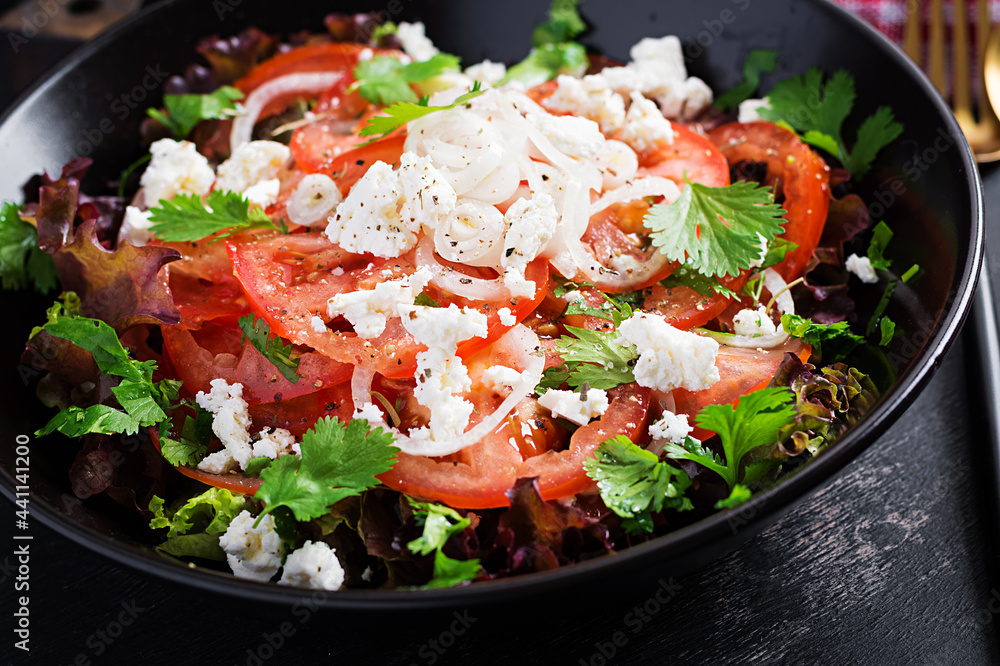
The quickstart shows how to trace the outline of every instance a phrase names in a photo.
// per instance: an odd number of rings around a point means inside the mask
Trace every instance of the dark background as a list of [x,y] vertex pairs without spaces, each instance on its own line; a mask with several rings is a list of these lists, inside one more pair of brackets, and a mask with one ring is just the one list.
[[[885,436],[834,480],[770,529],[727,556],[686,577],[672,578],[669,571],[613,592],[582,589],[509,605],[402,614],[315,612],[307,607],[263,606],[173,584],[123,568],[32,522],[31,654],[13,650],[11,546],[0,551],[0,585],[5,629],[0,640],[0,662],[52,664],[216,663],[221,664],[292,663],[304,659],[366,664],[602,663],[783,663],[1000,664],[1000,584],[998,520],[989,507],[993,489],[984,463],[986,439],[976,405],[978,397],[963,336],[922,395]],[[0,108],[75,44],[69,41],[38,36],[14,57],[6,45],[0,46]],[[1000,235],[1000,168],[983,168],[989,227]],[[13,505],[0,508],[0,543],[12,544]],[[993,284],[1000,283],[1000,271],[993,269]]]

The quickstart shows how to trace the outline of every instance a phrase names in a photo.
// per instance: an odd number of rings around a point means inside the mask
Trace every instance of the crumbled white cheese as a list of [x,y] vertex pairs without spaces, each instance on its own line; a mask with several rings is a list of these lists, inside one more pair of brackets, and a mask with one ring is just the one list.
[[856,254],[851,254],[847,259],[845,263],[845,268],[850,272],[857,276],[863,283],[870,284],[876,283],[880,280],[870,260],[867,256],[859,256]]
[[337,207],[325,231],[332,242],[351,252],[358,253],[368,253],[385,258],[395,258],[416,246],[419,224],[406,218],[401,218],[399,212],[403,199],[403,192],[399,177],[389,164],[377,160],[351,189],[348,195]]
[[678,415],[670,411],[664,411],[660,419],[650,425],[648,431],[651,438],[655,440],[661,440],[673,443],[681,443],[693,431],[693,427],[689,424],[687,415],[683,414]]
[[252,455],[249,432],[250,420],[247,402],[242,398],[243,385],[239,383],[230,384],[220,377],[211,381],[211,389],[210,393],[200,392],[195,396],[197,404],[213,414],[213,431],[240,466],[243,469]]
[[280,190],[280,181],[276,178],[259,181],[246,189],[243,193],[244,197],[252,204],[265,208],[277,202],[278,197]]
[[177,142],[170,139],[162,139],[153,143],[150,148],[152,158],[140,180],[144,193],[145,201],[148,207],[156,206],[162,200],[169,200],[180,194],[192,194],[202,196],[209,192],[215,179],[215,174],[207,159],[199,153],[193,143],[186,141]]
[[625,94],[636,91],[655,101],[665,116],[675,119],[691,119],[712,103],[712,91],[704,81],[695,77],[688,77],[680,41],[675,35],[661,38],[645,38],[632,47],[630,54],[633,61],[623,67],[606,68],[597,74],[610,89]]
[[360,408],[355,410],[352,416],[353,419],[363,419],[367,421],[372,425],[384,422],[384,417],[380,409],[374,403],[368,402]]
[[153,223],[150,219],[152,214],[150,211],[145,211],[133,206],[127,206],[121,227],[119,233],[119,242],[126,240],[136,246],[143,246],[152,239],[152,234],[149,230]]
[[470,308],[460,308],[453,303],[446,308],[440,307],[429,307],[410,304],[399,306],[398,312],[404,326],[416,341],[429,347],[435,347],[454,353],[459,343],[474,337],[486,337],[488,333],[487,320],[484,314]]
[[759,233],[758,234],[760,253],[758,257],[750,263],[749,268],[758,268],[762,266],[767,258],[768,248],[768,242],[766,237]]
[[440,172],[433,165],[430,156],[420,157],[411,152],[405,152],[401,155],[398,175],[404,199],[399,216],[414,226],[423,225],[430,228],[436,228],[442,220],[446,219],[456,207],[457,197],[454,189]]
[[499,309],[497,312],[500,322],[504,326],[514,326],[518,321],[509,308],[505,307]]
[[397,25],[396,36],[399,40],[404,52],[416,61],[427,61],[439,52],[430,39],[426,36],[424,23],[420,22],[409,23],[401,22]]
[[328,216],[342,199],[340,191],[333,179],[324,174],[308,174],[302,178],[289,197],[286,204],[286,208],[289,219],[296,224],[310,226],[326,222]]
[[593,159],[600,153],[604,146],[606,140],[597,123],[590,119],[570,115],[558,116],[546,113],[527,113],[525,118],[543,134],[552,144],[556,149],[572,157],[580,159]]
[[569,304],[577,303],[581,301],[585,301],[585,296],[582,292],[577,289],[564,293],[562,298]]
[[609,405],[609,402],[606,391],[599,389],[588,389],[586,397],[579,393],[572,391],[549,389],[538,399],[538,403],[549,410],[553,416],[564,418],[578,425],[585,425],[595,418],[605,413]]
[[263,517],[258,527],[253,527],[256,518],[245,510],[233,519],[225,533],[219,538],[219,545],[226,552],[228,562],[236,577],[264,582],[269,581],[277,572],[281,565],[281,557],[283,550],[283,543],[275,528],[275,521],[273,515],[269,514]]
[[219,166],[215,186],[216,190],[244,193],[253,186],[263,181],[275,179],[290,157],[290,149],[283,144],[272,141],[252,141],[238,146],[230,157]]
[[332,317],[342,315],[353,325],[358,336],[366,339],[375,338],[382,334],[390,317],[399,316],[399,307],[403,305],[412,305],[416,297],[430,281],[432,276],[428,268],[422,267],[413,274],[398,280],[388,281],[377,284],[374,289],[340,293],[328,300],[328,315]]
[[639,93],[633,92],[631,96],[632,102],[627,112],[625,126],[621,134],[621,140],[639,152],[652,151],[662,144],[672,144],[674,140],[674,132],[669,120],[667,120],[654,102],[644,97]]
[[287,555],[282,575],[277,584],[332,591],[338,590],[343,584],[345,573],[334,549],[323,542],[306,541],[304,545]]
[[766,97],[762,99],[747,99],[740,103],[738,109],[738,122],[745,123],[755,122],[762,120],[758,112],[762,109],[771,109],[769,100]]
[[639,385],[662,391],[683,388],[694,391],[708,388],[720,379],[720,373],[714,362],[720,345],[713,339],[674,328],[661,315],[639,312],[622,323],[618,330],[622,337],[636,346],[640,356],[634,368],[634,376]]
[[451,304],[447,309],[412,305],[398,307],[403,325],[416,341],[427,346],[428,350],[417,354],[416,386],[414,396],[420,404],[428,408],[431,414],[428,426],[410,430],[410,439],[428,439],[439,443],[461,435],[467,425],[474,405],[458,395],[471,389],[471,380],[461,358],[455,355],[459,343],[473,337],[485,337],[488,332],[486,316],[479,312]]
[[197,465],[197,469],[212,474],[224,474],[238,468],[238,464],[229,450],[225,448],[208,455],[201,461]]
[[484,385],[498,392],[505,392],[507,388],[517,385],[522,380],[522,373],[515,369],[507,366],[499,365],[491,365],[482,372],[481,380]]
[[506,66],[502,63],[495,63],[489,60],[484,60],[465,69],[465,75],[471,79],[480,81],[485,86],[493,87],[498,83],[506,76],[507,70]]
[[734,334],[742,336],[767,336],[774,335],[777,331],[775,324],[767,313],[763,305],[756,309],[743,309],[733,316]]
[[538,193],[531,199],[519,199],[510,206],[504,217],[510,226],[504,238],[504,249],[501,256],[501,265],[505,269],[504,284],[514,296],[532,297],[536,286],[534,282],[525,279],[525,269],[529,263],[537,257],[554,235],[559,215],[555,208],[553,198],[547,194]]
[[613,134],[622,128],[625,122],[626,111],[623,97],[609,88],[606,81],[600,75],[589,75],[580,79],[565,75],[560,75],[557,80],[558,86],[554,93],[541,102],[545,107],[554,111],[571,113],[597,122],[605,135]]
[[259,438],[253,445],[253,458],[263,457],[275,459],[283,455],[300,453],[300,445],[290,431],[282,428],[275,428],[272,433],[266,429],[259,432]]
[[321,317],[317,316],[313,316],[310,321],[310,325],[314,332],[319,333],[324,333],[328,330],[325,323]]

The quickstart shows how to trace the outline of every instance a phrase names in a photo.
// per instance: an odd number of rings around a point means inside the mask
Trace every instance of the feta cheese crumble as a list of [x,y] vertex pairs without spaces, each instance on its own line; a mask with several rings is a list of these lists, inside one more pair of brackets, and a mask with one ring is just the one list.
[[264,457],[276,460],[279,456],[291,454],[301,454],[300,445],[289,430],[281,428],[276,428],[271,431],[264,429],[259,434],[259,439],[253,443],[253,458]]
[[306,541],[303,546],[293,551],[287,556],[282,574],[277,584],[332,591],[338,590],[343,584],[345,573],[334,549],[324,542]]
[[283,144],[272,141],[251,141],[236,148],[230,157],[219,166],[214,189],[232,191],[247,194],[247,190],[261,182],[275,179],[290,157],[290,149]]
[[777,328],[763,305],[756,309],[745,309],[741,310],[733,317],[734,333],[741,336],[768,336],[773,335],[777,332]]
[[504,248],[501,258],[501,265],[505,268],[504,283],[513,296],[532,297],[535,291],[535,283],[525,279],[525,270],[528,264],[537,257],[555,233],[559,215],[555,208],[553,198],[547,194],[537,192],[533,199],[519,199],[510,206],[504,217],[510,226],[504,238]]
[[588,389],[585,398],[582,393],[565,390],[550,389],[538,399],[538,403],[549,410],[553,416],[564,418],[578,425],[585,425],[595,418],[603,415],[609,406],[609,402],[606,391],[599,389]]
[[758,99],[754,99],[750,98],[740,103],[738,109],[738,122],[743,123],[755,122],[762,120],[758,112],[762,109],[770,109],[771,107],[768,98]]
[[870,284],[878,283],[879,279],[878,276],[868,257],[855,254],[851,254],[847,259],[845,263],[845,268],[850,272],[857,276],[863,283]]
[[281,566],[281,557],[283,550],[283,543],[275,528],[275,518],[269,514],[263,517],[258,527],[254,528],[255,517],[245,510],[233,519],[225,533],[219,538],[219,545],[227,553],[227,561],[236,577],[263,582],[269,581],[277,572]]
[[[555,148],[574,158],[594,159],[602,150],[606,140],[597,123],[590,119],[573,116],[557,116],[546,113],[527,113],[525,118],[543,134],[552,144]],[[662,120],[662,115],[657,112]]]
[[197,405],[213,414],[212,430],[242,469],[253,455],[248,431],[250,420],[247,402],[242,398],[243,385],[239,383],[230,384],[221,377],[211,381],[211,389],[210,393],[200,392],[195,396]]
[[483,371],[480,379],[483,384],[499,393],[506,392],[507,388],[517,385],[522,380],[522,373],[515,369],[507,366],[499,365],[491,365]]
[[144,193],[145,202],[149,207],[156,206],[162,200],[169,200],[180,194],[189,194],[203,196],[209,192],[215,179],[215,174],[207,159],[199,153],[193,143],[186,141],[176,141],[169,139],[162,139],[153,143],[150,148],[152,158],[140,180]]
[[410,23],[406,22],[401,22],[397,25],[396,36],[399,40],[404,52],[416,61],[427,61],[439,52],[425,32],[425,25],[421,22]]
[[136,246],[143,246],[149,242],[152,238],[152,234],[149,230],[153,223],[150,218],[153,214],[149,211],[145,211],[133,206],[127,206],[121,227],[119,233],[119,242],[126,240]]
[[660,111],[655,102],[645,98],[639,93],[633,92],[631,96],[632,102],[627,112],[625,126],[620,139],[639,152],[645,152],[655,150],[659,144],[672,144],[674,140],[674,132],[670,123]]
[[598,123],[602,132],[606,135],[614,134],[624,126],[626,114],[624,98],[609,88],[606,79],[598,75],[589,75],[580,79],[566,75],[560,75],[557,80],[558,86],[554,93],[542,102],[545,107],[554,111],[573,114],[587,118]]
[[376,285],[374,289],[337,294],[328,301],[328,314],[331,318],[342,314],[354,327],[358,336],[367,339],[376,338],[384,332],[389,318],[399,316],[399,307],[405,305],[412,305],[416,297],[430,281],[432,276],[428,268],[422,267],[413,274],[398,280],[383,282]]
[[720,379],[720,373],[714,362],[720,345],[713,339],[674,328],[661,315],[638,312],[621,324],[618,331],[624,339],[636,346],[640,356],[634,368],[635,381],[641,386],[663,391],[681,388],[694,391],[707,389]]
[[509,308],[505,307],[499,309],[497,312],[500,322],[504,326],[514,326],[518,321]]
[[484,60],[465,69],[465,75],[471,79],[480,81],[485,86],[493,87],[497,84],[506,76],[507,70],[506,66],[502,63],[495,63],[489,60]]
[[437,169],[433,166],[431,158],[427,156],[419,157],[413,153],[405,152],[401,155],[398,175],[403,195],[400,216],[413,225],[423,225],[429,228],[436,228],[442,220],[446,219],[456,207],[457,197],[454,189]]
[[668,410],[663,412],[661,418],[650,425],[648,431],[651,438],[655,440],[659,440],[672,443],[682,443],[689,434],[693,431],[693,427],[689,424],[687,415],[683,414],[678,415]]
[[244,197],[252,204],[265,208],[277,202],[280,189],[280,182],[276,177],[258,182],[246,189],[243,193]]

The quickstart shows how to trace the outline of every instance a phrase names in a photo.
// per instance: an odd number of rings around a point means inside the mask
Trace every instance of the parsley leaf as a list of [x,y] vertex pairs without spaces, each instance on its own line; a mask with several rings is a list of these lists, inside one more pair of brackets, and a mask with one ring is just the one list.
[[716,98],[714,105],[721,110],[727,110],[735,108],[742,102],[750,98],[760,85],[761,75],[773,72],[776,66],[777,54],[776,50],[751,50],[748,54],[743,69],[743,81],[727,92]]
[[578,11],[578,0],[553,0],[549,13],[549,21],[538,25],[533,32],[532,41],[534,46],[571,41],[586,30],[587,26]]
[[867,173],[877,153],[902,133],[903,126],[895,121],[892,111],[887,106],[879,107],[874,114],[865,119],[858,131],[857,139],[853,151],[848,151],[842,137],[842,125],[852,110],[856,96],[854,78],[845,70],[838,70],[824,85],[822,71],[814,66],[804,75],[778,82],[768,95],[771,109],[763,108],[758,111],[762,118],[776,122],[783,122],[795,130],[803,133],[803,140],[834,155],[855,178],[860,178]]
[[154,108],[147,109],[147,114],[167,127],[177,139],[185,139],[197,124],[203,120],[228,118],[242,115],[245,111],[242,106],[235,102],[244,98],[242,91],[230,86],[223,86],[209,94],[200,94],[164,95],[165,112]]
[[241,333],[241,343],[245,340],[249,340],[253,347],[278,369],[284,377],[294,384],[302,377],[297,372],[300,361],[299,357],[293,355],[293,349],[291,344],[284,344],[280,337],[270,338],[270,325],[262,318],[257,319],[254,312],[239,318],[238,323]]
[[439,504],[424,503],[409,499],[417,524],[424,526],[421,536],[406,545],[412,552],[422,555],[435,553],[434,568],[431,580],[421,588],[430,589],[450,587],[474,579],[480,572],[480,563],[478,559],[465,561],[452,559],[443,553],[442,549],[449,538],[467,528],[471,523],[470,518],[464,518],[452,508]]
[[886,270],[890,268],[892,261],[884,257],[884,252],[894,235],[892,230],[884,221],[880,221],[873,229],[873,234],[868,251],[868,257],[873,268],[877,269]]
[[780,429],[794,421],[796,414],[793,393],[785,387],[769,387],[743,396],[735,407],[727,405],[708,405],[697,415],[697,424],[701,427],[714,432],[719,436],[723,448],[725,463],[715,454],[704,449],[698,441],[688,437],[684,444],[669,443],[665,449],[668,456],[675,459],[686,459],[700,464],[718,473],[732,491],[740,480],[740,464],[745,455],[757,447],[775,443]]
[[864,342],[864,338],[853,333],[846,321],[832,324],[818,324],[809,319],[793,314],[786,314],[781,317],[782,326],[791,336],[801,339],[812,347],[814,355],[823,359],[824,363],[829,364],[841,361],[846,357],[856,348]]
[[389,470],[395,462],[398,449],[392,445],[393,436],[379,428],[369,431],[366,420],[352,420],[345,426],[336,418],[324,417],[302,436],[301,455],[287,455],[280,457],[259,473],[262,483],[254,498],[264,502],[265,508],[257,519],[281,506],[289,508],[298,521],[307,521],[325,514],[329,506],[345,498],[357,495],[378,484],[376,476]]
[[185,415],[179,439],[168,437],[167,421],[161,424],[160,437],[161,455],[173,466],[194,465],[201,461],[207,452],[207,448],[211,438],[213,417],[211,413],[195,405],[195,416]]
[[640,447],[623,435],[618,435],[601,443],[594,455],[584,461],[583,465],[588,475],[597,482],[598,489],[605,504],[620,517],[637,519],[636,527],[640,526],[651,529],[652,519],[643,520],[654,512],[670,509],[681,511],[694,509],[691,501],[683,495],[691,483],[685,472],[659,460],[655,454]]
[[249,202],[238,192],[216,190],[208,194],[203,201],[198,195],[180,194],[170,200],[161,200],[158,206],[150,207],[152,225],[150,229],[161,240],[171,242],[198,241],[228,229],[228,233],[213,238],[210,243],[249,229],[268,228],[282,231],[280,227],[271,222],[260,207],[251,207]]
[[769,241],[782,232],[784,209],[774,202],[772,191],[749,181],[739,181],[724,187],[710,187],[688,181],[679,199],[669,204],[657,204],[651,207],[644,217],[644,225],[651,230],[652,243],[671,260],[683,262],[705,276],[734,276],[760,258],[761,251],[759,234]]
[[428,106],[426,98],[421,99],[419,103],[401,102],[388,107],[384,111],[387,115],[372,116],[358,134],[363,137],[375,137],[372,141],[385,136],[410,122],[434,112],[451,109],[465,104],[483,93],[480,82],[476,81],[470,91],[458,97],[453,104],[445,106]]
[[398,102],[415,102],[419,99],[409,84],[430,79],[445,72],[458,69],[460,60],[457,56],[439,53],[427,60],[405,64],[393,56],[376,56],[368,60],[361,60],[353,71],[356,81],[348,90],[357,90],[366,100],[382,105]]
[[37,229],[20,218],[20,207],[12,202],[5,201],[0,204],[0,282],[3,288],[9,290],[20,290],[30,285],[40,293],[47,293],[57,286],[57,273],[51,256],[39,249]]
[[72,406],[56,414],[45,427],[35,433],[40,437],[58,431],[72,438],[93,433],[107,434],[120,433],[135,434],[139,428],[154,425],[168,419],[165,411],[176,398],[179,383],[174,380],[164,380],[154,383],[151,378],[156,367],[155,361],[140,362],[130,358],[112,327],[100,320],[83,317],[70,317],[58,316],[55,321],[46,324],[43,329],[54,337],[65,339],[90,352],[101,373],[123,378],[119,384],[111,389],[124,411],[100,403],[84,408]]

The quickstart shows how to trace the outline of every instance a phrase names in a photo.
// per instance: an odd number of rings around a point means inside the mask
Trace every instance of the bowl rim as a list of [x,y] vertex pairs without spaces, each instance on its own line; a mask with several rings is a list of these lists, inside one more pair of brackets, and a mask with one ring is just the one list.
[[[610,555],[545,572],[532,573],[440,590],[345,590],[329,593],[237,579],[229,574],[187,565],[147,549],[122,543],[86,527],[44,502],[31,503],[30,515],[63,536],[122,565],[172,581],[234,597],[281,605],[308,603],[343,610],[403,610],[499,602],[564,586],[568,581],[583,581],[611,566],[644,568],[665,557],[662,551],[678,556],[718,544],[743,528],[732,525],[732,516],[753,510],[743,524],[755,533],[772,523],[829,482],[897,420],[927,384],[957,336],[970,309],[984,256],[985,224],[983,188],[974,157],[949,107],[923,72],[891,40],[855,14],[829,0],[810,0],[819,10],[831,12],[874,43],[884,57],[906,70],[943,121],[960,152],[960,158],[968,174],[969,197],[973,220],[964,270],[953,278],[954,295],[949,298],[930,338],[909,366],[905,384],[897,383],[878,403],[875,409],[825,452],[735,510],[720,511],[683,528]],[[14,100],[0,118],[1,126],[33,100],[58,83],[84,60],[142,24],[152,23],[158,15],[185,0],[168,0],[149,7],[119,23],[74,51]],[[0,493],[13,502],[15,498],[15,482],[8,470],[0,468]]]

